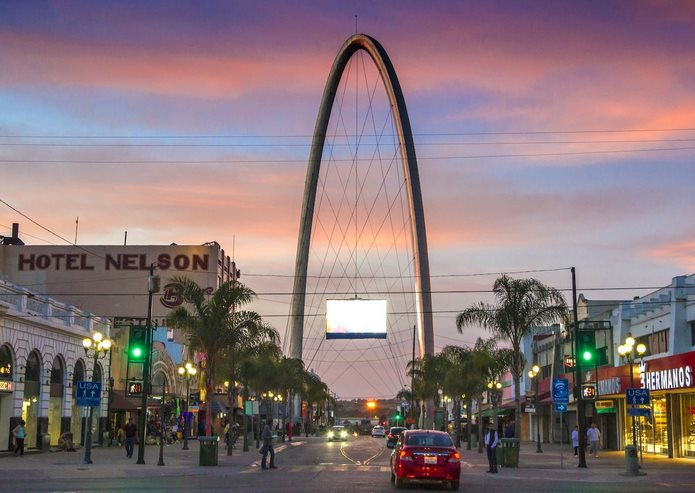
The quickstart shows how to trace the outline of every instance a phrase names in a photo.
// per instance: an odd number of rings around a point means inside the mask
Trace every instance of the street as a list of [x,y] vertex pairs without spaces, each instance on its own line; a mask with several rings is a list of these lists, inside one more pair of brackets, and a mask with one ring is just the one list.
[[[389,482],[389,461],[391,450],[386,448],[384,439],[359,436],[350,438],[348,442],[328,442],[322,437],[298,437],[296,441],[276,444],[278,470],[262,471],[259,466],[260,456],[253,445],[249,452],[235,451],[231,458],[221,449],[218,467],[198,467],[198,443],[192,440],[190,450],[182,451],[179,445],[165,447],[165,466],[157,466],[158,449],[155,445],[146,447],[146,465],[136,465],[134,459],[126,459],[122,448],[94,448],[92,454],[94,465],[81,465],[81,453],[72,454],[63,452],[27,454],[24,458],[6,457],[0,458],[3,480],[0,484],[0,491],[31,492],[111,492],[220,491],[265,492],[393,492],[396,488]],[[486,474],[485,454],[462,447],[461,491],[474,492],[507,491],[526,492],[614,492],[629,488],[631,493],[660,491],[682,492],[695,490],[695,477],[691,461],[645,458],[644,469],[648,475],[635,477],[621,475],[624,469],[621,452],[606,452],[597,459],[588,459],[588,469],[578,469],[569,449],[564,451],[564,467],[560,469],[559,446],[546,446],[545,454],[535,454],[533,444],[524,443],[519,468],[501,469],[499,475]],[[438,486],[410,487],[406,491],[442,491]]]

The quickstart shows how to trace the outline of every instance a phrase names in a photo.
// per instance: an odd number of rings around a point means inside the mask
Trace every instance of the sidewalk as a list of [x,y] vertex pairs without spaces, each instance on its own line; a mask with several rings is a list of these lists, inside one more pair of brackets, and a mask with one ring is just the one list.
[[[124,447],[94,447],[91,451],[92,464],[82,464],[84,452],[82,447],[75,452],[25,452],[24,457],[16,457],[12,454],[0,457],[0,467],[3,471],[3,481],[25,477],[29,474],[35,479],[48,478],[112,478],[190,475],[226,475],[244,468],[259,467],[261,456],[255,446],[255,441],[249,443],[249,452],[242,452],[243,445],[239,443],[231,456],[226,456],[226,447],[223,442],[219,442],[218,466],[199,466],[200,452],[198,440],[188,440],[189,450],[182,450],[183,443],[163,446],[163,458],[164,466],[158,466],[159,458],[159,445],[147,445],[144,454],[145,464],[137,464],[138,445],[135,446],[133,458],[126,458]],[[289,448],[304,445],[307,441],[302,437],[289,442],[274,444],[276,455],[276,462],[282,464],[282,456]]]
[[[499,474],[506,477],[525,478],[534,478],[545,481],[566,480],[601,483],[622,482],[628,480],[645,481],[651,484],[665,484],[692,485],[695,492],[695,460],[687,459],[669,459],[663,456],[659,456],[644,454],[640,472],[645,474],[638,476],[626,476],[626,460],[624,451],[600,451],[598,459],[586,454],[586,468],[578,468],[578,457],[573,456],[573,448],[566,443],[562,450],[564,461],[561,469],[561,448],[559,444],[542,444],[543,453],[536,453],[536,442],[521,442],[519,468],[499,468]],[[461,444],[461,456],[466,465],[462,471],[463,474],[485,473],[488,468],[486,452],[479,453],[474,446],[470,451],[466,449],[466,444]]]

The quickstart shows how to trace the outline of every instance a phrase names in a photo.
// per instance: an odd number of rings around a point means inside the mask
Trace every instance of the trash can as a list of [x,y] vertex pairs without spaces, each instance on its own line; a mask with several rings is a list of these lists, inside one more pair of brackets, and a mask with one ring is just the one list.
[[497,465],[500,467],[507,467],[506,458],[506,454],[507,450],[505,446],[501,443],[500,442],[496,448],[496,455]]
[[[501,448],[503,451],[502,455],[503,459],[503,463],[504,467],[518,468],[519,460],[520,440],[516,438],[501,438]],[[498,459],[499,461],[499,454]]]
[[199,466],[218,466],[218,452],[219,436],[199,436],[198,438],[200,450],[199,455]]
[[49,433],[44,433],[40,435],[41,440],[40,441],[40,449],[42,452],[46,452],[50,450],[51,437]]

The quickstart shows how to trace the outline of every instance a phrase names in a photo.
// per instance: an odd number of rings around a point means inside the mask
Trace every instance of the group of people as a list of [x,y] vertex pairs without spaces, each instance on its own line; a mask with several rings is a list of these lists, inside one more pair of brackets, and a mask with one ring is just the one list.
[[[589,452],[594,458],[598,458],[598,452],[600,445],[601,433],[596,424],[597,423],[592,423],[590,428],[587,429],[587,437]],[[579,447],[579,431],[578,426],[576,426],[572,432],[571,437],[575,457],[578,455]]]

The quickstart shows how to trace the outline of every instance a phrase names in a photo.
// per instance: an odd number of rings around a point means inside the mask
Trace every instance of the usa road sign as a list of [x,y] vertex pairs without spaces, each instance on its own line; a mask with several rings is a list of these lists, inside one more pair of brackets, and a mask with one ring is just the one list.
[[650,408],[628,408],[627,411],[628,416],[644,417],[648,417],[652,414]]
[[567,404],[563,403],[555,403],[555,411],[559,413],[563,413],[567,411]]
[[552,386],[552,397],[554,403],[562,403],[566,404],[569,403],[569,383],[567,379],[554,378]]
[[632,388],[628,388],[626,391],[626,398],[627,404],[634,405],[650,405],[650,394],[648,389]]
[[101,382],[77,381],[76,400],[77,407],[100,407],[100,401],[102,386]]

